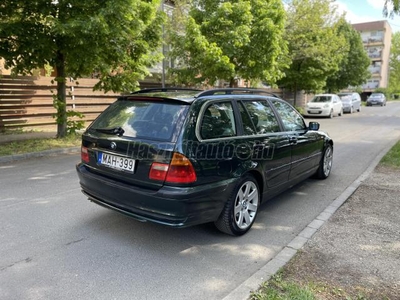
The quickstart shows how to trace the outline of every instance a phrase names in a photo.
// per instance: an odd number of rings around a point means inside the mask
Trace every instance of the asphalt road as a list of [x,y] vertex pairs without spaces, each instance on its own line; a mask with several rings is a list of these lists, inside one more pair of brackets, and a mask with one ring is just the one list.
[[81,194],[74,165],[80,158],[76,155],[65,155],[27,160],[0,165],[0,299],[164,299],[221,299],[229,293],[268,262],[357,178],[383,149],[400,137],[400,103],[388,103],[387,107],[363,107],[362,112],[331,119],[317,119],[321,124],[321,129],[328,132],[335,141],[333,170],[331,176],[325,181],[310,179],[262,206],[255,224],[250,232],[244,236],[237,238],[222,234],[210,225],[204,225],[183,229],[173,229],[149,223],[142,223],[91,203]]

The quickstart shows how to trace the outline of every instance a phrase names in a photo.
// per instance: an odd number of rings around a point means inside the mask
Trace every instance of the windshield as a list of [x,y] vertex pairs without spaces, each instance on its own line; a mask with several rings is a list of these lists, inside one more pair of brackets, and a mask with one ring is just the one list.
[[375,93],[371,94],[370,98],[371,97],[378,98],[382,98],[383,96],[383,94],[373,94]]
[[339,95],[342,102],[350,102],[351,100],[351,95],[345,94],[347,95]]
[[323,103],[326,102],[330,102],[331,100],[331,96],[316,96],[309,102],[314,102],[319,103],[319,102]]

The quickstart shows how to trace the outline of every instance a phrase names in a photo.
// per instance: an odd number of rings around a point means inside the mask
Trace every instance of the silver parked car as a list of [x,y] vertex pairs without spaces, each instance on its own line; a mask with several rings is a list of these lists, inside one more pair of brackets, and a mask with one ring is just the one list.
[[382,106],[386,106],[386,98],[384,94],[382,93],[372,93],[368,98],[366,104],[367,106],[378,105]]
[[357,93],[347,92],[343,92],[345,93],[339,93],[338,95],[340,98],[342,102],[343,106],[343,112],[352,114],[352,113],[356,111],[359,112],[361,111],[361,98],[359,94]]

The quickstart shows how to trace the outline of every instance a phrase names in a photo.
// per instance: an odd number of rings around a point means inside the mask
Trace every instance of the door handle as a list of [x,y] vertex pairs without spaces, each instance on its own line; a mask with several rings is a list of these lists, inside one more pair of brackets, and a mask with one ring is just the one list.
[[289,140],[290,144],[297,144],[298,140],[297,137],[293,136],[288,138],[290,139]]

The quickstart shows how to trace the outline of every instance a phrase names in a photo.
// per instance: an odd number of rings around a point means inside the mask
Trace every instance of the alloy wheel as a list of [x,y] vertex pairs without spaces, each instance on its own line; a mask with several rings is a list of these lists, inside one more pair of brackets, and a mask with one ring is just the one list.
[[239,189],[235,199],[234,208],[234,219],[237,226],[241,229],[246,229],[251,226],[257,213],[259,196],[258,193],[258,189],[255,183],[251,181],[246,181]]
[[323,164],[323,171],[325,176],[328,177],[331,171],[332,167],[333,156],[333,152],[331,147],[327,147],[327,148],[324,155]]

